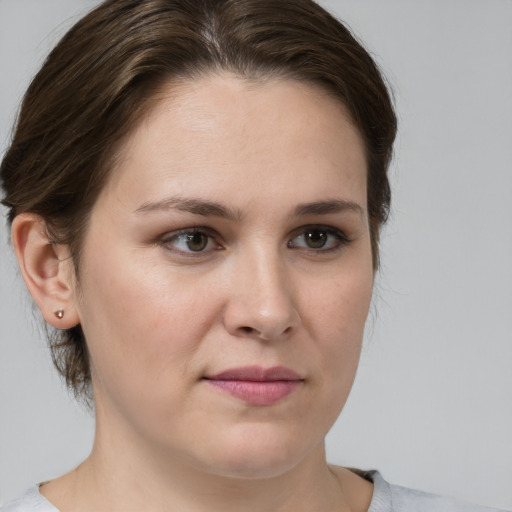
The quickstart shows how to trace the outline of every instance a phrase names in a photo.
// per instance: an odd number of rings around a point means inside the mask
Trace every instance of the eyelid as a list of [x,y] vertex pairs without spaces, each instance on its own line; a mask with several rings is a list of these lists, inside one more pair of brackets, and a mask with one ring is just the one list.
[[[203,257],[223,248],[221,243],[219,242],[220,236],[215,230],[205,226],[189,226],[191,227],[184,228],[174,231],[168,232],[158,238],[156,243],[165,249],[176,254],[186,257],[196,258],[199,257]],[[172,242],[180,236],[185,235],[191,235],[197,233],[204,233],[217,246],[212,249],[200,251],[188,251],[182,250],[172,245]]]
[[[206,257],[216,251],[224,249],[224,244],[222,238],[216,230],[206,226],[191,226],[173,231],[166,232],[154,242],[168,251],[187,258],[197,258]],[[348,245],[352,241],[342,229],[330,225],[314,224],[309,224],[293,230],[288,240],[287,245],[288,248],[318,255],[337,251]],[[216,245],[212,248],[198,251],[188,250],[183,250],[173,245],[173,241],[182,235],[190,235],[196,233],[203,233]],[[311,247],[294,245],[294,241],[309,231],[313,230],[324,231],[327,235],[335,238],[335,243],[328,247],[323,247],[315,248]]]
[[[291,238],[288,242],[287,246],[292,249],[296,249],[310,252],[316,254],[326,253],[338,250],[349,244],[351,240],[342,229],[331,226],[318,224],[312,224],[310,225],[303,226],[294,231]],[[296,247],[292,246],[292,242],[302,236],[307,232],[312,230],[325,231],[327,234],[335,237],[337,241],[333,247],[322,248]]]

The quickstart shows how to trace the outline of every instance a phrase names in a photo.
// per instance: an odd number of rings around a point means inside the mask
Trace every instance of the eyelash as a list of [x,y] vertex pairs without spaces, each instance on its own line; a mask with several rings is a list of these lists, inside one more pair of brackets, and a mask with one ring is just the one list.
[[324,254],[333,252],[339,250],[350,243],[351,240],[347,237],[345,233],[339,229],[322,225],[308,225],[300,228],[297,235],[292,238],[287,244],[288,248],[292,248],[292,242],[304,236],[308,233],[317,232],[327,234],[326,243],[327,245],[329,237],[335,238],[331,247],[324,248],[324,246],[318,248],[306,247],[301,248],[311,253],[316,254]]
[[214,250],[221,250],[222,246],[216,241],[218,237],[217,233],[209,228],[205,227],[190,227],[166,234],[160,239],[159,244],[168,250],[174,252],[176,252],[187,257],[204,257],[204,253],[212,252],[203,250],[197,251],[192,250],[188,251],[173,247],[173,243],[181,237],[186,237],[190,238],[198,234],[205,235],[208,237],[207,244],[214,243],[216,246]]
[[[158,244],[168,250],[190,258],[199,257],[204,257],[204,255],[217,250],[222,250],[223,246],[217,241],[219,237],[215,231],[207,227],[198,226],[183,229],[170,233],[168,233],[159,240]],[[322,225],[308,225],[302,227],[296,231],[287,243],[287,247],[291,249],[298,249],[316,255],[326,254],[334,252],[341,249],[352,241],[344,234],[344,232],[336,228]],[[308,233],[316,232],[326,234],[326,241],[324,245],[329,244],[329,237],[334,238],[331,243],[331,247],[324,248],[323,246],[317,248],[309,247],[294,247],[293,243]],[[196,251],[179,249],[174,245],[180,237],[184,237],[184,243],[188,245],[186,238],[191,242],[194,235],[205,235],[207,238],[205,248]],[[209,250],[203,250],[213,243],[215,247]]]

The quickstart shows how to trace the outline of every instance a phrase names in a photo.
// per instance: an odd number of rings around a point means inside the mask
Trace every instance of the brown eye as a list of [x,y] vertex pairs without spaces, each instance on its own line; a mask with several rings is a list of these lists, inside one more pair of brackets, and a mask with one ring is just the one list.
[[203,251],[208,245],[209,237],[205,233],[199,232],[194,233],[185,235],[186,237],[186,244],[189,249],[194,252]]
[[315,229],[304,232],[304,240],[307,246],[313,249],[318,249],[322,248],[326,245],[328,238],[328,233],[324,230]]
[[175,252],[192,255],[190,253],[208,253],[219,248],[219,246],[215,241],[215,236],[204,230],[191,229],[189,230],[185,229],[173,234],[166,235],[162,240],[161,243],[164,247]]
[[295,249],[303,249],[321,252],[325,252],[337,249],[349,243],[349,239],[339,229],[321,226],[304,227],[297,236],[288,242],[288,247]]

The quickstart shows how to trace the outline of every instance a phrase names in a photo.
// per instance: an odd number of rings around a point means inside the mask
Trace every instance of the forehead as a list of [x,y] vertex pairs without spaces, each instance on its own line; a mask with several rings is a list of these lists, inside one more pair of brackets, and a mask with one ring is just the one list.
[[[191,192],[195,182],[203,189],[207,185],[213,190],[238,183],[245,198],[250,190],[260,191],[261,180],[280,188],[282,193],[293,184],[292,189],[317,187],[334,179],[344,190],[359,189],[358,194],[366,192],[366,162],[362,139],[341,102],[337,100],[318,86],[307,83],[282,79],[250,80],[224,74],[206,76],[199,79],[169,84],[161,88],[147,114],[122,143],[115,168],[106,190],[135,183],[138,193],[157,194],[170,187],[169,193]],[[307,186],[299,187],[299,179]]]

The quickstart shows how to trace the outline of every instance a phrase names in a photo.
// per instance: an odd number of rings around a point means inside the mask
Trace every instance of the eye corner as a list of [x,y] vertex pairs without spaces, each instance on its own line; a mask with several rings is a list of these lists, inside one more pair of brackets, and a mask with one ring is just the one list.
[[326,254],[340,250],[351,243],[351,240],[344,231],[336,227],[323,225],[306,225],[295,231],[291,238],[287,242],[287,247],[291,249],[303,250],[313,254]]
[[223,245],[219,241],[219,235],[211,229],[206,227],[195,226],[166,233],[157,239],[156,244],[175,256],[186,258],[205,258],[213,253],[224,249]]

